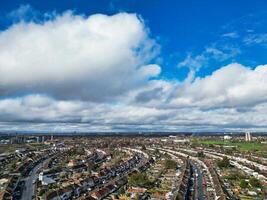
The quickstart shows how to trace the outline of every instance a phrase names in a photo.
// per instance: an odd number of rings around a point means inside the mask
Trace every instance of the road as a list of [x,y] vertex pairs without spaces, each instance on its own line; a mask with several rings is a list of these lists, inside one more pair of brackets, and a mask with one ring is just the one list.
[[[206,199],[205,196],[202,183],[203,183],[203,176],[202,171],[198,165],[196,163],[203,166],[204,163],[200,161],[197,157],[192,157],[191,155],[191,160],[190,165],[192,165],[193,169],[197,171],[198,176],[196,178],[196,183],[193,183],[197,186],[195,187],[196,191],[196,194],[197,200],[204,200]],[[177,151],[173,151],[168,149],[160,149],[162,150],[170,153],[174,155],[178,155],[177,154],[183,157],[187,157],[189,155]],[[191,187],[193,186],[189,184],[188,188],[189,187],[193,188]],[[190,191],[190,188],[189,189]],[[189,193],[188,194],[189,196]]]
[[30,175],[24,179],[25,183],[25,184],[22,194],[22,198],[20,199],[25,200],[31,200],[35,190],[34,189],[34,185],[35,185],[34,183],[38,177],[38,172],[37,174],[38,170],[42,167],[42,164],[46,161],[42,162],[34,167],[30,173]]
[[199,175],[195,175],[197,176],[196,179],[197,179],[196,182],[197,200],[203,200],[205,199],[204,194],[202,183],[203,183],[203,176],[202,172],[198,166],[196,164],[192,163],[193,167],[197,173]]

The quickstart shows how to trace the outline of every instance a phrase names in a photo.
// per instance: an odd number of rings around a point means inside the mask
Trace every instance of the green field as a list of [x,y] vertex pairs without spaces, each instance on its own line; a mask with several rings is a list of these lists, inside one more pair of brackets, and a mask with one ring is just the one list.
[[35,150],[39,149],[44,148],[45,145],[44,144],[32,143],[30,144],[1,144],[0,147],[0,154],[3,153],[14,153],[16,149],[28,149]]
[[238,150],[243,151],[263,152],[267,152],[267,146],[266,144],[262,144],[257,142],[238,142],[230,141],[212,140],[200,140],[196,142],[204,145],[214,145],[231,146],[236,146]]

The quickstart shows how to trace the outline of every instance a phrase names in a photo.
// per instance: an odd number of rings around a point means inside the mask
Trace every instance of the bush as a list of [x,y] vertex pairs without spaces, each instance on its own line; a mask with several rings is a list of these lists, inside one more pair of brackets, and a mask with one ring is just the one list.
[[129,184],[130,186],[139,187],[148,187],[152,184],[151,183],[148,178],[147,174],[138,172],[139,173],[136,173],[130,176],[129,179]]
[[253,177],[251,178],[250,178],[249,182],[252,187],[261,187],[261,183],[260,182],[257,178]]
[[243,189],[247,188],[248,184],[243,178],[240,182],[240,184],[239,184],[242,189]]
[[226,168],[230,167],[230,161],[227,157],[223,157],[223,159],[218,161],[217,164],[219,168]]
[[159,149],[156,149],[154,153],[156,154],[154,155],[160,155],[160,153]]
[[197,151],[197,157],[199,157],[204,158],[205,156],[204,152],[203,151],[199,151],[198,153]]
[[165,159],[171,159],[171,157],[168,153],[164,153],[164,155],[163,155]]
[[170,159],[166,159],[164,165],[166,170],[167,169],[176,169],[177,165],[175,161]]

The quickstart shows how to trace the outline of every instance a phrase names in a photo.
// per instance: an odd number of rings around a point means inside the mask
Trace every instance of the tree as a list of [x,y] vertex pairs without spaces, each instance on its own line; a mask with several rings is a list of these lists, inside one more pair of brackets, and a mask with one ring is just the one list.
[[88,169],[88,171],[92,170],[96,170],[98,167],[98,165],[92,161],[90,161],[87,163]]
[[119,198],[119,200],[131,200],[131,198],[124,194],[125,195],[120,195]]
[[227,157],[223,157],[223,159],[218,161],[217,164],[219,168],[226,168],[230,167],[230,161]]
[[250,178],[249,182],[252,187],[261,187],[261,183],[260,182],[257,178],[253,177],[251,178]]
[[166,159],[164,163],[165,169],[176,169],[177,165],[175,161],[171,159]]
[[243,189],[247,188],[248,184],[243,178],[240,182],[240,184],[239,184],[242,189]]
[[199,157],[204,158],[205,156],[204,152],[203,151],[199,151],[198,153],[197,151],[197,157]]
[[233,150],[231,149],[226,149],[225,152],[226,154],[231,155],[233,154]]
[[165,160],[166,159],[171,159],[171,157],[168,153],[164,153]]
[[41,189],[39,192],[39,196],[42,196],[46,194],[47,190],[45,189]]
[[160,153],[159,149],[156,149],[155,151],[155,155],[159,155]]
[[129,184],[130,186],[139,187],[148,187],[152,184],[151,183],[148,178],[147,174],[138,172],[134,174],[132,174],[129,178]]
[[14,161],[11,165],[11,169],[14,170],[16,167],[16,163]]
[[61,179],[63,179],[67,178],[67,173],[65,172],[60,172],[59,176],[60,176]]

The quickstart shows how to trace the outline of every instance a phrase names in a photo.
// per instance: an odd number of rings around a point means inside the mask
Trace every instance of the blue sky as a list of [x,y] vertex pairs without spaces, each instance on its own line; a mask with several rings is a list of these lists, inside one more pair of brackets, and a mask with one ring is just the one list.
[[[10,127],[5,123],[20,123],[17,128],[26,123],[53,124],[56,130],[61,130],[62,123],[82,123],[83,127],[96,127],[89,130],[129,130],[161,130],[165,129],[181,131],[188,130],[239,130],[243,127],[248,127],[253,130],[264,130],[267,119],[261,115],[265,108],[265,96],[267,89],[263,86],[266,80],[265,67],[259,67],[267,63],[267,5],[266,1],[252,1],[238,0],[234,1],[192,0],[176,1],[148,0],[144,1],[136,0],[108,0],[30,1],[12,1],[0,2],[0,42],[4,46],[0,50],[0,67],[4,81],[0,82],[0,110],[4,131]],[[103,26],[112,26],[109,37],[111,41],[101,40],[92,33],[88,34],[86,26],[97,28],[98,33],[106,34],[95,25],[103,22]],[[129,116],[129,120],[121,120],[122,116],[112,117],[111,112],[124,112]],[[46,117],[33,113],[41,110],[44,106],[50,107]],[[88,113],[91,107],[97,107],[94,113],[102,112],[96,118]],[[19,107],[20,113],[5,108],[6,104]],[[92,44],[99,49],[95,55],[86,47]],[[215,119],[211,122],[202,119],[208,114]],[[81,80],[76,80],[73,73],[77,70]],[[98,56],[102,56],[108,63],[103,63],[101,59],[93,60]],[[73,62],[77,67],[70,66],[68,71],[65,66]],[[35,117],[26,116],[26,112],[32,112]],[[120,28],[116,23],[132,28]],[[129,68],[123,67],[127,62],[131,63]],[[176,117],[177,112],[187,113]],[[82,114],[73,113],[77,108]],[[18,70],[24,78],[18,78]],[[52,53],[47,58],[44,52]],[[61,47],[53,45],[59,41]],[[65,57],[59,53],[63,49]],[[43,70],[48,64],[51,68]],[[94,17],[101,13],[103,17]],[[134,113],[135,107],[140,112]],[[246,114],[253,119],[246,119]],[[67,31],[66,37],[61,33]],[[150,119],[144,123],[143,118]],[[105,117],[103,113],[111,113]],[[69,63],[61,62],[68,59]],[[59,110],[56,115],[54,108]],[[55,79],[50,79],[52,73]],[[102,81],[98,83],[95,77]],[[61,104],[66,110],[62,111]],[[75,26],[79,22],[82,26]],[[230,86],[227,82],[234,82]],[[185,115],[192,112],[192,116]],[[122,33],[121,37],[115,34]],[[83,40],[78,40],[80,35]],[[112,55],[113,59],[106,55]],[[87,42],[87,46],[82,46]],[[107,81],[106,85],[102,82]]]
[[[6,19],[9,13],[23,5],[29,5],[37,12],[43,13],[55,11],[61,13],[67,10],[72,10],[77,14],[90,15],[100,13],[111,15],[121,12],[136,13],[142,17],[150,31],[151,36],[157,39],[161,46],[161,55],[163,72],[164,78],[177,79],[175,78],[184,79],[188,71],[186,68],[177,68],[177,65],[189,54],[196,56],[202,53],[206,47],[212,46],[217,44],[219,48],[223,48],[223,45],[231,45],[236,48],[242,49],[242,53],[220,62],[217,60],[210,61],[212,66],[203,69],[199,71],[199,75],[202,76],[209,74],[214,70],[232,61],[237,61],[249,66],[254,67],[262,63],[266,62],[266,56],[262,53],[266,51],[265,47],[249,45],[245,45],[242,41],[249,33],[246,31],[250,30],[254,33],[262,33],[266,32],[266,20],[264,20],[267,16],[266,5],[266,1],[261,0],[257,1],[243,0],[232,1],[228,0],[220,2],[209,0],[200,1],[196,0],[189,1],[185,0],[176,1],[172,0],[167,3],[161,0],[148,0],[144,1],[136,0],[115,0],[111,1],[107,0],[100,1],[96,0],[82,1],[71,0],[63,3],[60,1],[12,1],[1,2],[0,13],[2,19],[0,26],[3,30],[12,23],[13,19]],[[225,34],[236,32],[237,38],[222,37]]]

